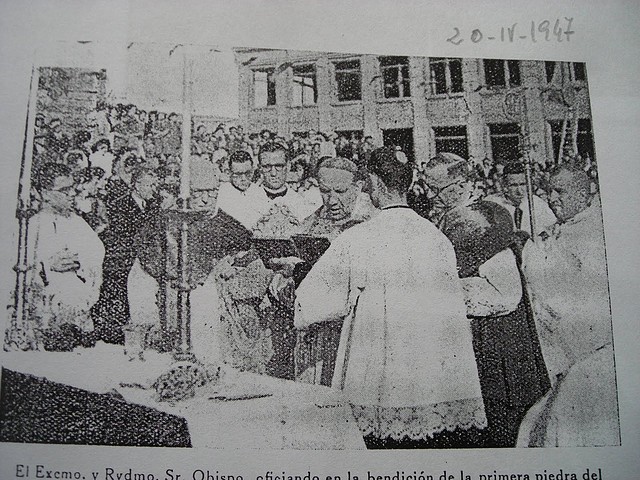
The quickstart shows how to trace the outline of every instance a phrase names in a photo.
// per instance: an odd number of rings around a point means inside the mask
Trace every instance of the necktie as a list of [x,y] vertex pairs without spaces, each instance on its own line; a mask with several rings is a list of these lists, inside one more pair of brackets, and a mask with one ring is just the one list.
[[520,230],[521,228],[523,213],[522,209],[518,207],[516,207],[514,213],[514,218],[515,226],[517,230]]

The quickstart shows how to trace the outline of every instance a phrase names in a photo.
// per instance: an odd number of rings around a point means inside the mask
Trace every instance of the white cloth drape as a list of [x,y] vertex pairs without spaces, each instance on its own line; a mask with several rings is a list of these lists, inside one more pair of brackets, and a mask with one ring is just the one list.
[[[198,286],[190,292],[191,335],[192,351],[196,358],[204,363],[219,364],[223,361],[223,342],[225,338],[220,321],[220,315],[219,300],[214,269],[202,285]],[[128,296],[132,326],[144,326],[159,325],[159,307],[157,301],[157,295],[160,288],[156,280],[142,269],[137,259],[128,277]],[[174,304],[173,308],[177,308]]]

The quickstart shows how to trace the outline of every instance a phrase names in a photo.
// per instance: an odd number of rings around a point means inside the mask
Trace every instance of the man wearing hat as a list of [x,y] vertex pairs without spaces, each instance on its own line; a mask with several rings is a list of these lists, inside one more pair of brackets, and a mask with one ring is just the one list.
[[392,148],[384,147],[373,152],[368,163],[372,202],[382,211],[371,220],[352,227],[337,237],[301,283],[296,292],[295,326],[301,330],[318,323],[344,320],[332,386],[340,389],[351,406],[369,448],[448,447],[473,446],[486,421],[472,345],[471,329],[466,318],[463,294],[456,270],[455,254],[450,241],[430,222],[421,217],[407,206],[406,194],[412,179],[412,169],[404,155]]

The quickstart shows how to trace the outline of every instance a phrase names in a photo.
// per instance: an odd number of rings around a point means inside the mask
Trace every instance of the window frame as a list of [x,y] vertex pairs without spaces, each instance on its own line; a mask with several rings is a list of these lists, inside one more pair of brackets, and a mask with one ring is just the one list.
[[[576,143],[578,147],[578,154],[582,156],[589,154],[592,162],[596,160],[596,153],[593,132],[592,118],[586,117],[580,117],[578,120],[578,125]],[[553,156],[553,164],[557,162],[560,152],[556,150],[556,141],[559,147],[562,135],[562,127],[565,119],[552,119],[547,121],[549,128],[551,143],[551,152]],[[581,152],[581,146],[583,147]]]
[[[429,61],[427,66],[428,70],[430,90],[430,96],[446,96],[462,94],[464,93],[464,76],[462,66],[462,58],[454,57],[429,57]],[[431,66],[436,64],[444,64],[444,72],[445,76],[444,80],[445,90],[444,92],[436,92],[436,86],[437,83],[434,78],[434,73]],[[453,90],[453,84],[451,70],[451,65],[454,63],[460,63],[460,73],[461,79],[460,90]]]
[[[382,86],[382,96],[385,100],[402,99],[406,99],[411,98],[411,90],[410,67],[409,57],[405,56],[380,56],[378,57]],[[387,83],[385,79],[385,71],[390,71],[393,69],[397,69],[395,77],[397,78],[394,83]],[[395,85],[398,89],[398,95],[387,95],[388,85]],[[406,70],[406,76],[402,73]],[[390,64],[385,65],[388,61]]]
[[[316,63],[304,63],[293,65],[291,71],[292,75],[291,79],[292,83],[292,90],[291,105],[294,107],[312,107],[317,105],[318,101],[318,93],[317,70]],[[296,76],[303,79],[308,78],[312,78],[313,82],[311,86],[304,83],[300,83],[300,94],[299,101],[296,92]],[[309,67],[312,71],[312,75],[308,76],[296,74],[296,69],[303,69]],[[312,88],[313,94],[313,102],[305,102],[306,97],[305,92],[308,88]]]
[[[274,108],[277,104],[277,91],[275,75],[275,68],[257,68],[252,70],[252,97],[251,101],[253,109]],[[261,73],[266,74],[265,80],[264,82],[260,81],[259,83],[263,83],[266,89],[265,94],[265,105],[256,105],[257,96],[256,93],[256,83],[257,85],[256,77],[256,73]],[[270,89],[272,89],[272,95],[270,95]],[[270,98],[274,98],[272,102],[270,102]]]
[[[432,127],[433,141],[433,154],[439,153],[440,151],[445,152],[454,153],[459,155],[466,160],[469,158],[469,142],[468,129],[466,125],[441,125]],[[464,141],[464,146],[465,154],[463,155],[456,152],[451,152],[451,150],[439,150],[438,145],[439,141],[460,141]],[[464,135],[459,134],[453,135],[449,135],[439,134],[439,130],[441,132],[445,129],[460,129],[464,130]]]
[[[496,164],[499,160],[503,162],[510,160],[496,157],[496,153],[494,147],[494,139],[498,140],[510,138],[517,138],[517,148],[520,153],[523,147],[522,138],[522,125],[518,122],[499,122],[488,124],[489,136],[489,141],[491,150],[492,159]],[[492,128],[503,127],[505,128],[513,126],[516,131],[511,133],[492,133]],[[516,156],[520,158],[520,155]]]
[[[360,59],[341,59],[333,61],[333,77],[335,84],[335,100],[341,104],[351,102],[358,102],[362,101],[362,63]],[[349,74],[358,76],[358,89],[359,87],[357,98],[341,98],[340,91],[341,91],[340,87],[341,83],[338,76],[345,75],[349,75]],[[340,64],[346,64],[349,63],[357,63],[357,67],[345,68],[340,67]]]
[[[549,84],[553,83],[553,79],[557,68],[560,67],[562,73],[567,72],[569,81],[573,83],[586,83],[587,81],[586,62],[571,62],[549,61],[545,61],[545,73],[546,83]],[[576,66],[579,65],[583,72],[582,73],[583,78],[576,78]],[[549,79],[549,65],[553,65],[553,71]]]
[[[483,73],[485,86],[490,89],[513,88],[522,86],[522,78],[520,68],[520,60],[498,59],[483,59]],[[502,70],[504,77],[504,84],[494,84],[490,85],[487,73],[487,62],[502,62]],[[512,76],[517,71],[511,72],[511,65],[515,65],[517,68],[518,83],[512,83]]]

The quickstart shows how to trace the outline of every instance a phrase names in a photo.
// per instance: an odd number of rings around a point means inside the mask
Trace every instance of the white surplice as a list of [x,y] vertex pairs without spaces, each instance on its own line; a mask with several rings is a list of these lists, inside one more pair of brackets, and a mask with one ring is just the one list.
[[549,373],[553,377],[564,372],[574,363],[599,348],[612,342],[611,320],[602,218],[599,201],[595,198],[589,207],[565,223],[556,225],[548,231],[549,237],[544,240],[540,238],[535,242],[528,242],[523,252],[523,268],[529,289],[543,352]]
[[256,185],[249,188],[255,188],[256,202],[256,207],[263,215],[267,215],[273,206],[280,207],[286,207],[297,220],[298,222],[302,222],[306,218],[314,212],[317,207],[310,201],[306,199],[303,195],[290,188],[286,188],[286,193],[282,196],[271,199],[267,194],[263,186]]
[[468,277],[461,279],[463,287],[468,316],[483,317],[505,315],[516,310],[522,297],[522,285],[516,259],[512,250],[506,248],[489,259],[478,268],[478,276]]
[[610,307],[601,208],[597,197],[590,206],[565,223],[556,225],[548,231],[549,236],[527,244],[523,252],[523,265],[533,307],[543,353],[553,385],[552,389],[529,413],[521,425],[519,445],[550,446],[584,446],[619,445],[619,432]]
[[255,184],[251,185],[245,192],[241,191],[235,187],[229,182],[223,182],[220,186],[217,202],[217,208],[222,210],[237,220],[250,231],[255,227],[259,219],[264,213],[263,199],[258,198],[260,192]]
[[296,290],[295,326],[302,329],[314,323],[345,319],[332,386],[343,390],[345,397],[352,405],[361,430],[379,437],[426,439],[441,431],[473,427],[484,428],[486,422],[472,343],[471,329],[467,318],[461,285],[457,275],[455,254],[451,243],[434,225],[408,208],[393,208],[382,211],[375,217],[342,233],[314,266]]
[[[79,215],[73,214],[66,216],[43,210],[29,219],[28,251],[30,256],[31,275],[29,303],[36,308],[43,321],[42,328],[50,327],[64,323],[74,324],[84,331],[92,331],[94,327],[88,312],[98,299],[102,278],[102,263],[104,255],[104,247],[94,230]],[[80,266],[76,271],[62,272],[52,271],[50,263],[52,257],[64,251],[70,254],[76,254]]]

